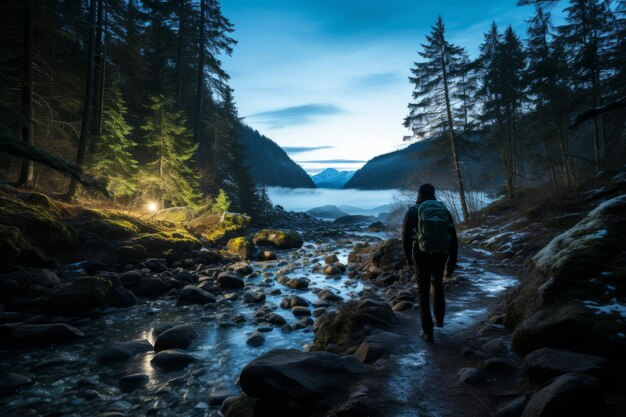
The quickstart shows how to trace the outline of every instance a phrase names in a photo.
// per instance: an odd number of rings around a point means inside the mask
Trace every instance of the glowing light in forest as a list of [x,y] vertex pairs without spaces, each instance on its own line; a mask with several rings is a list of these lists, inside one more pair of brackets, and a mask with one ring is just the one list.
[[156,202],[148,202],[147,207],[148,211],[152,213],[156,212],[158,210],[158,206]]

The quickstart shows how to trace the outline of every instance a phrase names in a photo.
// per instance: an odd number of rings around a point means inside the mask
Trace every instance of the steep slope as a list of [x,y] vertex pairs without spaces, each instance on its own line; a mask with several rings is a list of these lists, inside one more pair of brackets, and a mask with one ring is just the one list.
[[[448,178],[450,170],[445,161],[435,157],[435,154],[446,155],[447,150],[446,143],[431,138],[414,143],[403,149],[378,156],[367,162],[346,184],[343,188],[370,189],[387,189],[399,187],[409,180],[425,181],[437,183],[440,178]],[[461,149],[461,158],[463,165],[463,174],[469,179],[480,178],[482,185],[491,185],[497,182],[500,176],[500,165],[494,150],[486,149],[479,151],[480,147],[476,142],[467,141]],[[444,147],[440,152],[434,152],[435,148]],[[469,150],[473,151],[474,157],[469,156]]]
[[274,142],[257,131],[248,126],[241,124],[238,128],[238,139],[244,148],[244,162],[249,168],[251,174],[257,184],[264,184],[270,186],[277,186],[293,188],[315,188],[315,184],[306,172],[290,158],[284,150]]
[[318,188],[323,188],[340,189],[351,179],[355,172],[356,171],[339,171],[333,168],[329,168],[317,174],[312,176],[312,179]]

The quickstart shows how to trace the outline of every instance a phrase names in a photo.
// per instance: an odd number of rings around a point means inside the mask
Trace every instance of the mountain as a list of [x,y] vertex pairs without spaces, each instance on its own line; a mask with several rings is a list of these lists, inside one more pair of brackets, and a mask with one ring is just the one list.
[[261,134],[256,130],[244,124],[240,124],[237,133],[239,143],[243,145],[244,149],[244,162],[249,168],[250,173],[257,184],[263,184],[269,186],[276,186],[292,188],[315,188],[315,184],[309,176],[300,166],[290,159],[286,152],[278,145],[270,139]]
[[320,218],[330,219],[334,219],[348,215],[349,214],[343,211],[334,205],[328,205],[319,207],[308,210],[306,213],[312,216]]
[[369,209],[366,209],[348,205],[339,205],[338,208],[348,214],[353,215],[369,215],[376,216],[382,213],[388,213],[392,211],[397,208],[398,204],[388,204]]
[[[367,189],[389,189],[403,186],[407,181],[424,182],[432,182],[436,185],[449,183],[451,172],[450,168],[445,158],[448,154],[448,147],[444,139],[436,138],[428,138],[414,143],[403,149],[378,156],[369,161],[345,184],[344,188]],[[485,148],[478,141],[478,137],[463,140],[459,148],[465,180],[473,181],[479,180],[482,185],[493,185],[501,182],[502,176],[499,162],[495,149]],[[444,155],[443,159],[434,155]]]
[[329,168],[317,174],[312,176],[312,179],[318,188],[324,188],[339,189],[343,188],[346,183],[351,179],[355,172],[356,171],[339,171],[333,168]]

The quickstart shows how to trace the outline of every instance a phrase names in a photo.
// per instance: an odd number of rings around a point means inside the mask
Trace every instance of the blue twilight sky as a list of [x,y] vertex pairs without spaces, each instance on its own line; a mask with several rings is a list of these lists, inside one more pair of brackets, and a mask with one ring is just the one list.
[[284,147],[291,157],[312,174],[328,167],[340,169],[358,169],[371,157],[407,146],[401,138],[410,133],[402,126],[411,94],[411,86],[408,81],[409,69],[417,58],[417,50],[439,14],[443,16],[450,40],[466,48],[475,57],[483,37],[493,19],[502,28],[510,24],[525,38],[525,21],[532,13],[532,7],[516,7],[516,0],[308,0],[222,0],[223,14],[235,24],[234,36],[238,43],[232,57],[224,58],[224,66],[230,75],[240,113],[247,123]]

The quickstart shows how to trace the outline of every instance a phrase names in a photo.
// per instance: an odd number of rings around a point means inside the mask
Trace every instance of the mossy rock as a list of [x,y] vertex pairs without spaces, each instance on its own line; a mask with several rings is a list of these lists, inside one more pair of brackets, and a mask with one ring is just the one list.
[[30,203],[5,192],[0,192],[0,225],[19,228],[22,236],[43,249],[57,252],[61,248],[65,249],[74,245],[78,236],[77,232],[63,222],[60,218],[60,211],[55,204],[41,198],[46,196],[30,194],[30,198],[36,200],[37,204]]
[[116,260],[122,263],[127,263],[131,261],[138,261],[143,259],[147,257],[148,251],[144,246],[137,244],[130,243],[120,247],[116,251]]
[[213,244],[224,244],[230,239],[241,235],[245,231],[249,224],[251,219],[250,217],[237,213],[224,213],[218,223],[205,230],[200,232],[206,240]]
[[94,220],[88,223],[89,225],[87,229],[105,239],[112,240],[131,237],[135,235],[139,232],[138,228],[133,224],[126,220],[114,219],[101,219],[97,220]]
[[0,265],[18,265],[45,266],[51,264],[51,259],[38,249],[32,246],[22,235],[21,231],[17,227],[0,225],[0,255]]
[[49,313],[62,314],[78,314],[91,309],[105,305],[108,293],[111,288],[111,281],[98,277],[83,277],[67,283],[62,286],[44,303],[43,310]]
[[190,251],[194,249],[199,249],[201,246],[200,242],[194,236],[183,230],[176,230],[172,231],[163,231],[156,233],[151,233],[141,234],[133,238],[132,242],[146,248],[149,254],[159,254],[171,249],[177,252],[183,252]]
[[227,244],[227,251],[232,254],[238,255],[243,259],[247,260],[252,258],[255,251],[255,247],[251,240],[244,237],[238,237],[229,240]]
[[297,232],[289,230],[290,231],[286,231],[267,229],[263,229],[256,234],[253,239],[253,243],[258,246],[270,246],[277,249],[293,249],[302,247],[303,243],[303,239]]

